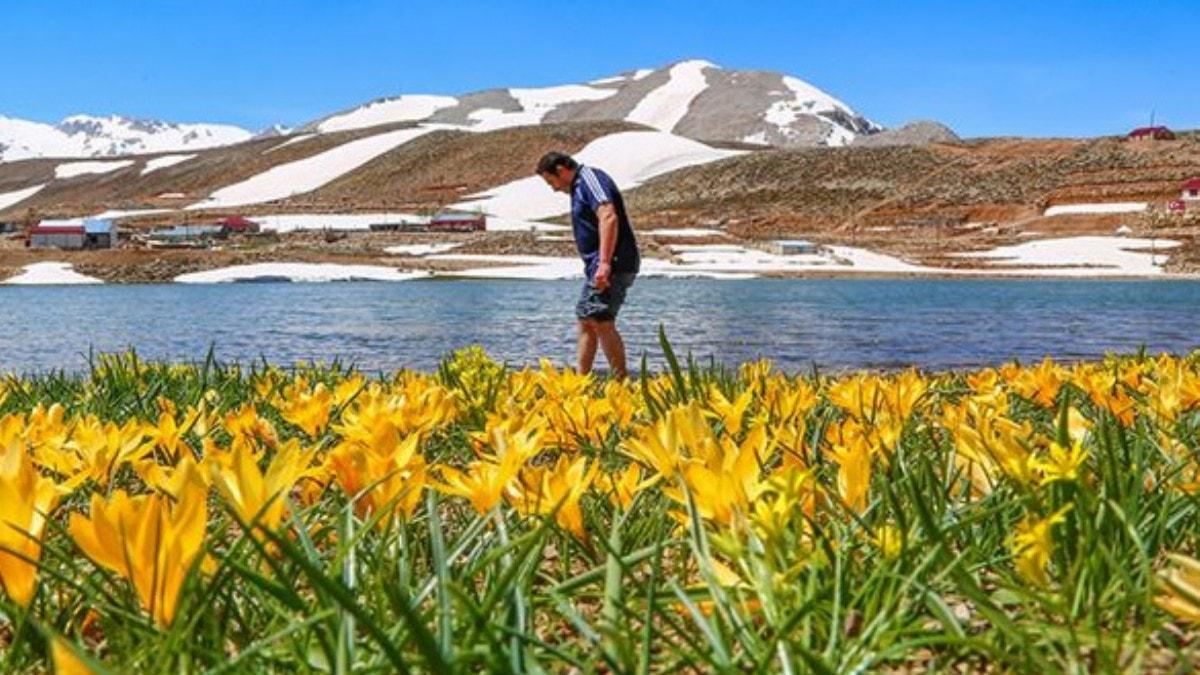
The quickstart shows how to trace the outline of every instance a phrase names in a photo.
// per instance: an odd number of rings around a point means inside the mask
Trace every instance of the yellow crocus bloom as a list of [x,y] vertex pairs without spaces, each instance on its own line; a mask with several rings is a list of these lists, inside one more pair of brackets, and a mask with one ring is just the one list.
[[460,496],[468,499],[480,514],[486,514],[499,503],[509,485],[529,456],[518,446],[500,445],[504,450],[496,459],[488,458],[472,462],[464,471],[444,466],[441,471],[442,482],[433,484],[434,488],[445,494]]
[[316,438],[324,431],[328,424],[332,407],[334,403],[334,395],[326,389],[323,383],[318,383],[310,393],[298,387],[287,391],[279,406],[280,413],[283,418],[301,429],[311,438]]
[[558,525],[582,540],[587,540],[580,500],[595,478],[599,468],[598,464],[588,462],[587,457],[578,457],[573,462],[560,455],[552,469],[538,468],[527,471],[529,475],[515,482],[510,490],[519,509],[524,513],[546,515],[554,512]]
[[1048,567],[1053,550],[1052,530],[1054,525],[1064,522],[1066,514],[1071,510],[1072,505],[1068,504],[1047,518],[1039,519],[1031,515],[1027,516],[1018,525],[1011,539],[1011,546],[1018,572],[1028,580],[1040,586],[1049,585]]
[[152,445],[144,443],[146,437],[145,428],[141,423],[131,420],[120,426],[111,422],[102,424],[97,418],[89,417],[75,426],[72,436],[66,447],[74,452],[79,460],[76,474],[67,481],[68,486],[73,487],[90,478],[106,488],[114,471],[126,462],[136,461],[152,449]]
[[23,607],[28,606],[36,591],[37,565],[28,561],[37,561],[40,556],[40,543],[48,515],[58,501],[59,492],[51,480],[40,475],[18,440],[0,448],[0,586],[8,597]]
[[1043,456],[1035,456],[1029,460],[1031,467],[1042,474],[1041,484],[1045,485],[1057,481],[1064,481],[1069,482],[1078,480],[1080,467],[1086,460],[1089,454],[1083,449],[1083,440],[1076,440],[1069,449],[1061,446],[1056,442],[1051,442],[1047,453]]
[[144,611],[151,615],[158,626],[169,627],[175,616],[179,594],[188,571],[201,552],[207,523],[206,492],[199,481],[188,480],[175,500],[160,494],[131,496],[121,489],[107,499],[93,494],[88,517],[77,513],[71,515],[67,529],[78,546],[93,562],[131,581]]
[[1200,561],[1185,555],[1171,554],[1167,557],[1175,566],[1162,571],[1158,574],[1159,586],[1162,592],[1154,598],[1154,603],[1161,608],[1179,618],[1195,624],[1200,624]]
[[287,495],[295,484],[305,474],[312,456],[302,449],[297,438],[281,444],[265,471],[259,469],[257,456],[244,444],[234,448],[225,461],[212,461],[208,463],[212,483],[220,494],[233,508],[241,520],[248,523],[257,519],[258,524],[267,530],[274,530],[283,518]]

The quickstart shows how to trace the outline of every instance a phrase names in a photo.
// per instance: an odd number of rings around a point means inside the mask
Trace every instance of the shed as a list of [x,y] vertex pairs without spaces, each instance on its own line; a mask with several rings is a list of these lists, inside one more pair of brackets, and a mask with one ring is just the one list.
[[1165,126],[1150,126],[1137,128],[1129,132],[1127,136],[1128,140],[1173,140],[1177,137],[1170,129]]
[[111,220],[103,219],[84,219],[83,224],[85,235],[84,248],[93,249],[105,249],[115,247],[118,239],[117,229]]
[[486,231],[486,217],[481,213],[446,212],[434,216],[430,222],[429,229],[435,231]]
[[256,222],[241,216],[230,216],[220,220],[216,223],[223,228],[229,233],[256,233],[260,231],[260,225]]
[[768,247],[769,251],[778,255],[810,255],[820,253],[820,246],[813,242],[806,240],[775,240],[770,243]]
[[1193,178],[1183,183],[1181,187],[1181,200],[1190,201],[1200,200],[1200,178]]
[[82,221],[55,221],[47,220],[40,222],[29,230],[27,244],[30,248],[55,248],[71,250],[83,249],[86,241],[86,231]]

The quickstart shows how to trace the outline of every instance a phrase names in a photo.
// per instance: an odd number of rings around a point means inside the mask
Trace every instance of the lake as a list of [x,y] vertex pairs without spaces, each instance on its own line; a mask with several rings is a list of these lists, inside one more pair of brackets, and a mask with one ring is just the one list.
[[[642,352],[661,364],[657,332],[662,322],[677,352],[732,365],[765,356],[785,370],[921,367],[934,370],[1051,357],[1067,360],[1096,357],[1110,350],[1188,351],[1200,347],[1200,283],[1185,281],[760,279],[740,281],[692,279],[640,279],[631,290],[620,323],[634,368]],[[579,281],[430,280],[396,283],[121,285],[65,287],[0,287],[4,323],[0,333],[0,373],[87,369],[87,351],[110,352],[134,348],[145,358],[191,361],[202,358],[212,344],[219,359],[247,362],[263,358],[279,364],[340,358],[371,372],[406,367],[431,369],[448,350],[478,343],[497,359],[524,365],[545,356],[560,363],[573,361],[575,339],[573,309]]]

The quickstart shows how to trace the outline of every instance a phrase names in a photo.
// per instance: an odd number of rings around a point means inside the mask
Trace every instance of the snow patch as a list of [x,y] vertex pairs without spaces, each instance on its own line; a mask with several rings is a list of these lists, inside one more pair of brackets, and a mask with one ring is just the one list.
[[175,281],[181,283],[218,283],[260,281],[320,282],[344,281],[404,281],[428,277],[427,272],[402,272],[390,267],[366,265],[343,265],[327,263],[258,263],[185,274],[176,277]]
[[655,89],[645,96],[626,117],[627,121],[644,124],[651,127],[665,131],[671,131],[687,113],[692,101],[708,87],[703,71],[707,68],[715,68],[714,64],[704,61],[694,60],[680,63],[671,68],[668,82]]
[[1148,204],[1144,202],[1111,202],[1109,203],[1089,203],[1056,205],[1047,208],[1042,215],[1046,216],[1077,214],[1112,214],[1144,212]]
[[492,232],[505,231],[546,232],[560,232],[569,231],[570,227],[557,224],[546,223],[534,220],[488,215],[486,222],[486,231]]
[[645,234],[660,237],[682,237],[680,238],[693,237],[726,236],[725,233],[719,230],[702,228],[661,228],[663,229],[647,230],[641,232]]
[[68,263],[56,262],[40,262],[25,266],[23,272],[0,283],[14,285],[69,285],[98,284],[103,283],[100,279],[80,274],[72,270],[72,265]]
[[208,199],[186,207],[190,209],[220,208],[268,202],[312,191],[356,169],[377,157],[416,138],[440,128],[435,125],[392,131],[349,142],[310,157],[276,166],[246,180],[217,190]]
[[178,154],[174,155],[168,155],[154,158],[147,161],[140,175],[145,175],[153,171],[171,166],[187,161],[196,157],[196,154]]
[[[912,273],[938,271],[913,265],[897,258],[853,247],[831,246],[829,254],[795,255],[780,255],[736,245],[671,245],[678,262],[654,258],[643,258],[639,276],[644,277],[699,277],[721,279],[745,279],[768,273],[806,272],[855,273]],[[526,279],[569,279],[582,278],[583,264],[578,258],[543,256],[446,254],[429,256],[431,260],[486,263],[496,264],[451,272],[439,272],[438,275],[491,278]]]
[[46,184],[40,184],[28,188],[4,193],[0,193],[0,210],[4,209],[19,203],[30,197],[40,191]]
[[305,141],[318,135],[314,133],[303,133],[305,134],[300,134],[286,140],[263,151],[264,155],[275,151],[287,146],[297,143]]
[[113,161],[83,161],[60,164],[55,167],[55,178],[60,179],[66,179],[82,175],[107,173],[127,167],[133,164],[133,160],[117,160]]
[[601,100],[617,94],[617,89],[600,89],[585,85],[564,85],[541,88],[508,88],[508,93],[517,100],[522,110],[514,112],[506,112],[498,109],[488,108],[473,111],[468,117],[473,123],[468,129],[472,131],[481,132],[513,127],[539,124],[548,114],[560,106],[571,102]]
[[396,98],[373,102],[340,115],[333,116],[320,123],[317,128],[319,132],[328,132],[362,128],[391,123],[425,120],[439,110],[457,105],[459,100],[453,97],[432,95],[404,95]]
[[796,133],[792,126],[801,116],[817,116],[829,125],[830,129],[825,141],[826,145],[833,147],[848,145],[857,136],[854,132],[821,115],[840,111],[847,114],[853,114],[849,107],[837,99],[809,84],[795,77],[783,76],[782,81],[792,95],[790,99],[777,100],[770,105],[763,116],[764,121],[777,127],[780,133],[789,137]]
[[1162,266],[1169,256],[1159,251],[1180,246],[1179,242],[1170,240],[1104,236],[1080,236],[1066,238],[1042,240],[995,248],[989,251],[961,253],[960,257],[980,259],[989,262],[988,273],[1020,274],[1035,274],[1041,276],[1155,276],[1163,273]]
[[383,250],[390,254],[412,256],[424,256],[435,254],[444,253],[455,248],[462,246],[463,242],[434,242],[436,243],[414,244],[400,245],[388,247]]
[[[659,131],[632,131],[613,134],[595,139],[573,157],[581,163],[597,167],[609,173],[622,190],[629,189],[655,176],[689,166],[715,161],[744,153],[740,151],[720,150],[686,138]],[[490,215],[523,220],[539,220],[565,213],[570,207],[566,197],[550,190],[539,176],[530,176],[469,197],[467,201],[457,204],[452,208],[465,209],[480,208]]]

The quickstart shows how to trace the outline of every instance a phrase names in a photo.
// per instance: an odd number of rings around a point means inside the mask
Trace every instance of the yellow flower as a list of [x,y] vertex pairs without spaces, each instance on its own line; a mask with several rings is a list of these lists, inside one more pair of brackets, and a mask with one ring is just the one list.
[[40,543],[48,515],[58,501],[59,493],[51,480],[40,475],[27,455],[21,443],[17,441],[0,448],[0,585],[7,596],[23,607],[28,606],[36,591],[37,562],[41,551]]
[[1046,456],[1035,456],[1029,460],[1031,467],[1042,474],[1041,484],[1045,485],[1057,481],[1065,481],[1070,482],[1078,480],[1080,467],[1088,457],[1088,453],[1083,449],[1083,440],[1076,440],[1070,449],[1066,449],[1055,442],[1051,442]]
[[74,451],[80,461],[75,473],[65,484],[69,487],[73,487],[90,478],[106,488],[114,471],[124,463],[138,460],[154,446],[143,443],[146,435],[143,425],[133,419],[121,426],[111,422],[103,423],[92,416],[78,423],[66,447]]
[[1156,605],[1177,617],[1196,624],[1200,624],[1200,562],[1188,556],[1177,554],[1169,554],[1168,557],[1175,567],[1161,571],[1158,576],[1159,587],[1162,592],[1153,599]]
[[872,542],[881,553],[886,560],[893,560],[898,558],[902,550],[904,542],[904,533],[898,528],[890,524],[885,524],[876,529],[872,539]]
[[621,448],[626,455],[656,471],[664,478],[670,478],[681,465],[693,457],[706,453],[705,447],[714,445],[716,440],[697,403],[693,402],[688,405],[674,408],[668,411],[654,424],[645,428],[636,437],[625,440]]
[[735,396],[733,402],[726,398],[715,384],[709,386],[709,410],[706,415],[721,422],[726,433],[738,433],[742,428],[747,410],[753,401],[753,389],[747,389]]
[[179,595],[188,571],[201,551],[207,522],[206,493],[200,481],[187,480],[174,502],[168,496],[157,494],[131,497],[121,489],[106,500],[94,494],[90,506],[90,515],[72,514],[69,520],[68,531],[82,551],[97,564],[127,579],[133,584],[142,606],[160,627],[169,626],[174,619]]
[[505,429],[498,428],[493,430],[491,448],[495,454],[471,463],[464,471],[448,467],[441,468],[442,483],[434,485],[435,489],[443,493],[467,498],[480,514],[485,514],[498,504],[512,481],[527,460],[535,455],[542,448],[541,431],[511,432]]
[[523,462],[517,453],[509,453],[498,461],[484,460],[471,463],[465,471],[443,466],[441,470],[442,483],[433,484],[437,490],[446,494],[467,498],[480,514],[486,514],[499,503],[511,480],[515,477]]
[[324,431],[329,421],[331,408],[334,404],[334,396],[322,383],[318,383],[311,393],[296,387],[285,392],[283,400],[278,407],[283,418],[301,429],[311,438],[316,438]]
[[[422,437],[420,433],[412,433],[400,440],[399,433],[392,429],[389,434],[376,436],[372,445],[341,444],[329,457],[328,467],[346,494],[355,500],[356,512],[363,517],[390,508],[394,514],[411,517],[418,505],[427,481],[427,465],[419,450]],[[386,526],[388,519],[379,519],[380,528]]]
[[282,444],[264,472],[258,468],[258,459],[244,443],[236,447],[223,460],[219,454],[207,456],[212,483],[225,500],[231,505],[241,520],[247,523],[253,522],[257,517],[257,523],[265,529],[274,530],[283,517],[287,495],[306,470],[310,461],[310,454],[302,450],[296,438]]
[[231,448],[235,448],[242,444],[274,447],[279,441],[273,424],[259,415],[255,404],[247,404],[225,415],[223,422],[224,429],[229,433],[232,438]]
[[600,480],[603,489],[612,503],[623,511],[627,511],[638,491],[644,486],[641,481],[642,467],[635,463],[630,463],[625,469],[617,473],[608,473],[603,475]]
[[1049,585],[1048,566],[1053,550],[1052,530],[1054,525],[1064,522],[1066,514],[1071,510],[1072,505],[1068,504],[1045,519],[1038,519],[1031,515],[1026,516],[1017,526],[1016,532],[1012,535],[1011,546],[1018,572],[1031,582],[1040,586]]
[[871,476],[871,447],[854,418],[848,418],[836,431],[831,427],[836,439],[829,452],[829,458],[838,465],[837,482],[838,492],[846,506],[859,514],[867,507]]
[[552,469],[539,468],[527,470],[528,476],[516,482],[512,491],[517,506],[522,512],[545,515],[553,512],[560,527],[570,532],[582,541],[587,539],[580,502],[581,497],[590,486],[598,471],[598,465],[593,462],[589,468],[587,457],[580,457],[571,462],[561,454]]
[[1016,391],[1026,398],[1030,399],[1044,407],[1053,407],[1054,403],[1063,381],[1064,375],[1063,369],[1047,356],[1042,363],[1035,367],[1021,370],[1012,384]]

